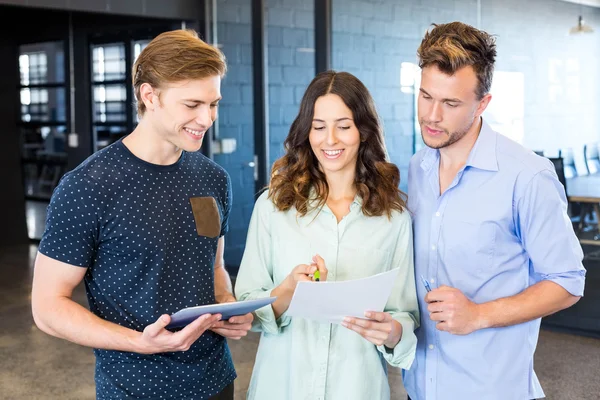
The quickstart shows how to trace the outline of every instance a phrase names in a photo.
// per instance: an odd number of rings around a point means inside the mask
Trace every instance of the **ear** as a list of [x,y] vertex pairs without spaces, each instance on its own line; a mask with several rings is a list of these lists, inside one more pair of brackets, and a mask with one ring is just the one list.
[[485,110],[489,104],[492,98],[492,94],[488,93],[481,99],[478,107],[476,111],[475,118],[478,118]]
[[146,107],[146,110],[150,111],[154,110],[156,106],[155,102],[158,96],[154,89],[151,85],[147,83],[143,83],[140,87],[140,96]]

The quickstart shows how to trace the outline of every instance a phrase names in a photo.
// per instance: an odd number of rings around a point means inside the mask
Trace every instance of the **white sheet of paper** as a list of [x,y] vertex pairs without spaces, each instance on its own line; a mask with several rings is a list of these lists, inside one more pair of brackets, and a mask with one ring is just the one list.
[[344,317],[349,316],[364,318],[365,311],[383,311],[399,272],[399,268],[361,279],[333,282],[299,282],[297,286],[287,311],[287,315],[315,320],[320,322],[341,323]]

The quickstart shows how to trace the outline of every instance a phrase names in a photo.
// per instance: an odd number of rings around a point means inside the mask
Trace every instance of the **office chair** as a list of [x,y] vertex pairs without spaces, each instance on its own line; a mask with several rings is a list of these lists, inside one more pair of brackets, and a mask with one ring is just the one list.
[[584,145],[584,157],[586,165],[587,170],[589,174],[595,174],[600,172],[600,159],[598,147],[598,143],[593,143]]
[[573,150],[570,147],[565,149],[560,149],[558,157],[563,159],[563,167],[565,178],[568,179],[572,178],[578,175],[578,172],[576,168]]

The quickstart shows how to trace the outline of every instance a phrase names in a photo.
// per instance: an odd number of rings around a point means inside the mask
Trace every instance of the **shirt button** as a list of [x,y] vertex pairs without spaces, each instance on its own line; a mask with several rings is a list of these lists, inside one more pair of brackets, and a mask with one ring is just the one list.
[[436,250],[436,246],[434,245],[432,245],[431,248],[432,250]]
[[431,283],[435,283],[435,281],[432,277],[430,280]]
[[432,344],[431,344],[427,347],[429,347],[429,349],[433,350],[435,346]]
[[438,217],[441,215],[440,212],[436,212],[435,216]]

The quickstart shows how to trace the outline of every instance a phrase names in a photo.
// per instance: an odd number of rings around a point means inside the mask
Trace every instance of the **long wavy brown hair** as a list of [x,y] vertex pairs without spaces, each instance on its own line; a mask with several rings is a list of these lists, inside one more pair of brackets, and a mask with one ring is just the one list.
[[[362,82],[350,73],[344,72],[326,71],[317,75],[309,85],[302,99],[298,115],[292,124],[288,135],[284,142],[285,154],[273,164],[269,188],[269,196],[279,211],[288,211],[292,206],[296,208],[300,216],[304,216],[312,207],[319,208],[323,206],[328,198],[329,190],[325,175],[309,143],[309,134],[312,128],[315,103],[319,97],[329,94],[338,95],[352,112],[355,125],[359,131],[361,140],[356,164],[355,183],[357,193],[362,199],[362,212],[368,216],[380,216],[385,214],[390,218],[393,209],[403,212],[406,206],[406,195],[399,189],[400,173],[396,165],[389,162],[380,121],[371,95]],[[316,192],[316,199],[310,198],[312,187]]]

